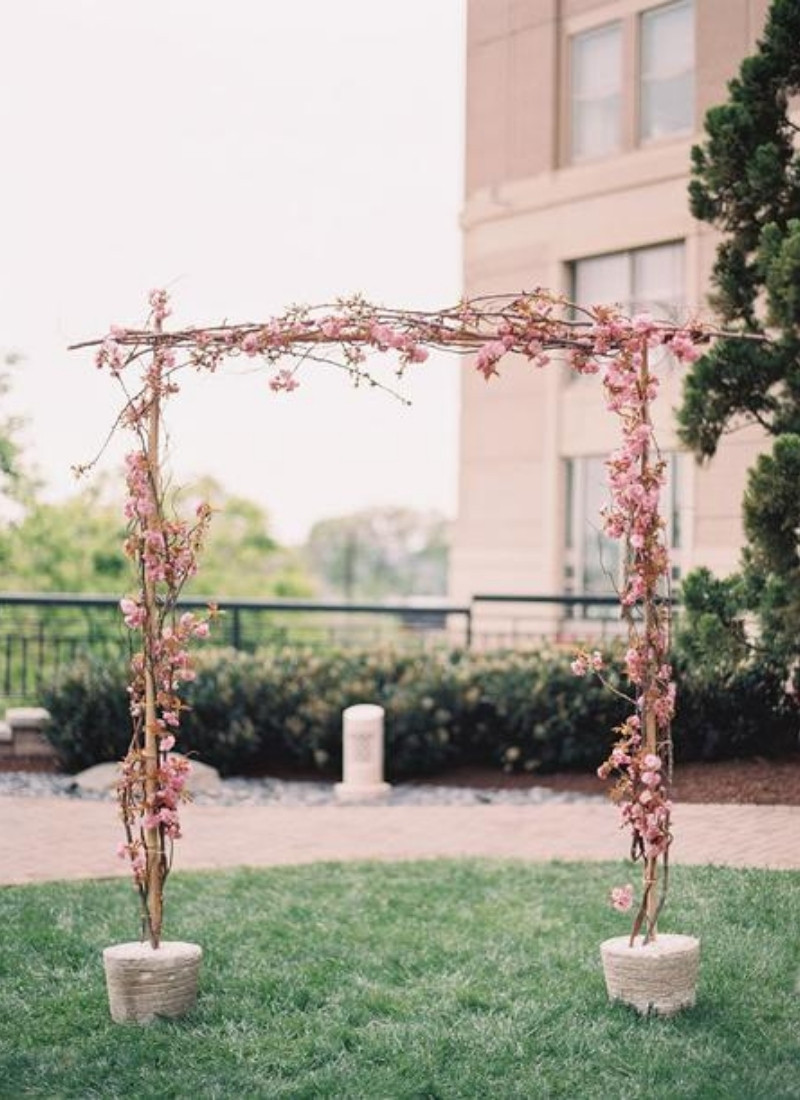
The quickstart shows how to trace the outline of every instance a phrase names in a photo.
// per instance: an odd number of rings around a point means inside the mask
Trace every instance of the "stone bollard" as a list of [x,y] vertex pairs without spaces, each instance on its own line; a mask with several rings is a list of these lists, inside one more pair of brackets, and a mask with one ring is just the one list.
[[384,711],[382,707],[370,704],[360,704],[346,708],[343,712],[343,765],[342,782],[335,784],[335,796],[341,800],[363,800],[384,797],[392,787],[383,780],[384,760]]
[[[37,757],[54,759],[54,752],[45,735],[44,731],[50,721],[50,714],[46,709],[39,707],[13,707],[6,710],[5,721],[11,732],[10,744],[13,748],[12,756],[30,758]],[[0,740],[7,741],[5,732]]]

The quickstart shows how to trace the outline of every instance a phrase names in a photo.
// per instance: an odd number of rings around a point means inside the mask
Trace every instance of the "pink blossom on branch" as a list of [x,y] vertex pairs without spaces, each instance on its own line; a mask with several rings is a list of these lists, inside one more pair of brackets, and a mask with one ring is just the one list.
[[122,612],[125,624],[132,629],[140,629],[144,622],[146,617],[145,608],[138,602],[129,598],[123,598],[120,602],[120,608]]

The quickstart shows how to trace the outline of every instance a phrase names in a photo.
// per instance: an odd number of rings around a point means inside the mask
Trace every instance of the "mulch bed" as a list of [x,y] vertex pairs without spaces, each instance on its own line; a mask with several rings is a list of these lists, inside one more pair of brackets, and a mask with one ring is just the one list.
[[[698,803],[742,803],[800,805],[800,752],[791,757],[778,760],[755,759],[693,763],[676,766],[672,794],[675,801]],[[507,774],[489,769],[464,767],[430,778],[425,782],[460,786],[523,789],[540,786],[557,791],[596,795],[603,792],[605,786],[593,773],[559,773],[551,775]]]
[[[800,751],[788,758],[769,760],[764,758],[683,764],[676,766],[672,793],[677,802],[703,803],[742,803],[800,805]],[[568,772],[545,775],[505,773],[498,769],[465,766],[415,780],[417,783],[478,788],[525,789],[541,786],[555,791],[594,795],[602,794],[605,786],[594,773]],[[44,757],[18,758],[0,758],[0,771],[55,771],[54,762]],[[270,769],[269,775],[288,780],[320,780],[337,778],[310,771],[300,772],[287,769]]]

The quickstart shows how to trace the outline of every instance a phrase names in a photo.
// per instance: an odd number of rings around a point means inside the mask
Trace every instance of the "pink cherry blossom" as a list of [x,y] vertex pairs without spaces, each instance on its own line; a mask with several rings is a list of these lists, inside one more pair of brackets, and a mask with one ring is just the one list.
[[630,910],[633,903],[633,888],[632,884],[626,884],[625,886],[612,888],[610,895],[611,904],[615,910],[623,912]]
[[146,611],[144,606],[131,599],[126,597],[120,601],[120,608],[123,614],[125,624],[132,629],[137,629],[141,627],[146,619]]
[[291,392],[298,388],[299,384],[291,371],[283,369],[278,371],[269,383],[271,389],[275,392]]
[[244,353],[251,357],[257,355],[260,349],[259,338],[257,333],[251,332],[245,335],[241,343],[241,348]]

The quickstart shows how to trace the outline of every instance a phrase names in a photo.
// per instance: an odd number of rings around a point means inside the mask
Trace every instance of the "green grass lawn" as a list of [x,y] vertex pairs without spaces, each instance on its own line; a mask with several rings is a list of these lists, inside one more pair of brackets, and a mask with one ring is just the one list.
[[672,1019],[642,1018],[624,1006],[607,1004],[598,951],[601,939],[626,932],[628,921],[605,904],[609,886],[635,877],[616,866],[578,864],[535,865],[471,860],[384,864],[343,864],[197,875],[178,873],[168,884],[168,938],[198,941],[206,950],[198,1005],[184,1020],[117,1026],[109,1019],[100,954],[105,945],[137,937],[135,896],[126,882],[99,882],[0,889],[0,1096],[107,1098],[326,1097],[383,1100],[435,1098],[707,1098],[770,1100],[800,1095],[800,874],[676,868],[664,930],[697,934],[703,942],[698,1006]]

